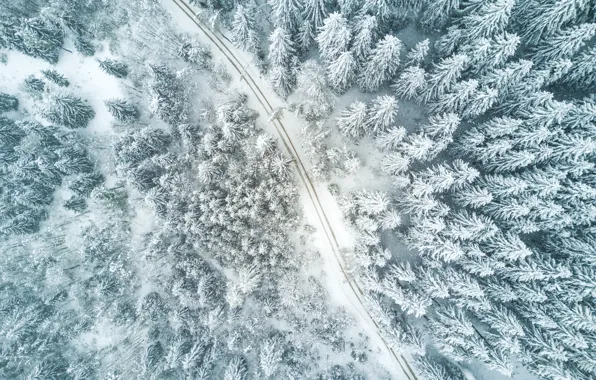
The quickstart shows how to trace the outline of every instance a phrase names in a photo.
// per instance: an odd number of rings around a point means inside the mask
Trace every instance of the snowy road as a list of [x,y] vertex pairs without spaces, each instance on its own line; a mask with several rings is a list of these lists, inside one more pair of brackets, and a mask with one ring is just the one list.
[[[404,357],[395,353],[380,335],[378,326],[371,317],[363,304],[363,293],[359,285],[347,275],[340,251],[338,236],[342,238],[343,246],[349,243],[350,234],[346,228],[340,211],[330,192],[322,186],[317,186],[309,179],[307,168],[309,164],[299,145],[294,143],[299,128],[288,128],[284,125],[299,126],[300,122],[293,114],[287,114],[266,125],[274,128],[288,153],[293,159],[302,184],[301,192],[307,218],[314,218],[320,226],[322,242],[330,247],[322,250],[329,290],[335,300],[351,310],[366,333],[371,339],[373,345],[381,348],[382,361],[395,379],[413,380],[418,379]],[[276,109],[285,105],[275,94],[243,55],[232,46],[224,35],[214,32],[200,22],[191,6],[183,0],[162,0],[163,5],[172,15],[180,28],[191,30],[199,29],[214,48],[214,53],[224,58],[234,79],[241,83],[243,79],[255,97],[248,102],[261,107],[267,117]]]

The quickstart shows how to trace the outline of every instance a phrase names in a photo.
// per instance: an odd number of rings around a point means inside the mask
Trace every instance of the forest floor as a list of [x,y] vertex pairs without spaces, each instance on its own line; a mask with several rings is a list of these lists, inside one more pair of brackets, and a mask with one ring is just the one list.
[[335,303],[346,308],[354,317],[365,335],[369,337],[377,360],[384,365],[395,379],[416,379],[405,357],[393,352],[383,340],[375,323],[370,316],[362,302],[364,296],[358,285],[347,275],[340,251],[351,250],[355,242],[353,234],[345,223],[337,202],[324,184],[312,182],[308,176],[311,166],[299,142],[301,126],[304,122],[287,111],[278,119],[268,123],[268,117],[274,109],[288,105],[277,96],[252,64],[247,54],[240,52],[229,43],[229,39],[219,32],[215,33],[197,19],[189,5],[180,0],[162,0],[163,7],[171,13],[178,28],[193,34],[200,30],[200,41],[211,46],[214,57],[224,63],[232,77],[232,83],[240,90],[249,95],[248,104],[251,108],[261,111],[259,119],[261,125],[273,135],[277,135],[294,161],[300,178],[299,192],[305,219],[310,225],[317,226],[317,244],[323,258],[325,283],[332,298]]

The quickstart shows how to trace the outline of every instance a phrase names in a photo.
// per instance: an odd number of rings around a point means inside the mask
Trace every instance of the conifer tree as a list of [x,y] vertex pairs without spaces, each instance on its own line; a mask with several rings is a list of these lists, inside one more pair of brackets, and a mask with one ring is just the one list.
[[4,93],[0,93],[0,113],[16,110],[17,110],[18,106],[19,103],[17,98],[11,95]]
[[321,119],[327,116],[331,113],[333,101],[333,96],[329,90],[329,86],[322,68],[313,60],[307,60],[300,68],[297,77],[297,84],[296,93],[298,97],[298,112],[304,115],[307,120],[316,120]]
[[426,84],[426,74],[425,70],[417,66],[409,66],[400,75],[396,82],[392,86],[398,97],[404,98],[408,100],[416,100],[423,90]]
[[44,106],[42,110],[42,116],[51,122],[59,124],[72,129],[79,128],[85,128],[94,117],[95,113],[91,107],[85,102],[79,98],[72,95],[64,94],[57,94],[50,97],[49,101]]
[[239,4],[234,14],[234,17],[232,23],[232,34],[234,43],[239,47],[251,52],[255,52],[259,43],[255,23],[255,7],[254,3],[250,3],[246,6]]
[[391,35],[386,35],[383,39],[378,42],[372,51],[368,60],[365,64],[363,69],[359,76],[358,81],[359,86],[365,91],[372,92],[376,90],[385,82],[392,79],[397,72],[400,62],[400,55],[402,47],[401,41],[397,38]]
[[335,60],[339,57],[341,53],[347,51],[351,37],[351,33],[346,19],[339,13],[336,12],[329,15],[329,17],[325,19],[323,24],[320,28],[320,31],[316,38],[322,58],[327,61]]
[[392,127],[385,131],[378,134],[375,138],[375,145],[380,149],[386,151],[396,150],[400,145],[403,140],[407,134],[406,129],[401,126],[396,127]]
[[427,56],[430,49],[430,41],[427,39],[419,42],[407,53],[406,58],[404,62],[406,66],[418,66],[422,64]]
[[122,62],[110,59],[106,59],[104,60],[100,60],[99,63],[100,68],[105,72],[118,78],[126,78],[128,74],[128,66]]
[[535,48],[535,53],[533,58],[538,64],[542,64],[546,62],[552,62],[564,58],[568,58],[575,54],[582,46],[596,34],[596,23],[586,23],[567,29],[565,29],[546,40],[541,41]]
[[330,61],[327,67],[327,76],[332,87],[340,94],[346,91],[352,84],[355,78],[356,73],[357,63],[351,51],[344,51],[334,60]]
[[546,3],[532,3],[525,9],[521,7],[517,15],[517,25],[521,28],[522,32],[521,36],[529,45],[534,45],[544,38],[551,36],[562,29],[566,25],[570,22],[575,20],[588,6],[586,0],[559,0]]
[[314,43],[316,38],[315,29],[313,25],[310,21],[305,21],[299,26],[298,37],[298,48],[303,54],[307,53],[309,49]]
[[497,0],[495,1],[486,3],[470,14],[462,18],[461,23],[465,28],[463,34],[466,41],[472,41],[475,39],[483,37],[486,38],[501,33],[507,25],[513,8],[515,4],[515,0]]
[[31,18],[24,18],[19,21],[19,24],[13,32],[14,34],[10,43],[12,47],[26,54],[37,58],[41,58],[51,63],[55,64],[58,60],[59,52],[62,47],[64,38],[64,32],[60,26],[55,23],[40,16]]
[[277,67],[289,67],[292,63],[292,59],[295,53],[293,42],[289,33],[284,28],[276,28],[272,33],[270,37],[269,60],[272,66]]
[[429,75],[423,97],[426,102],[442,94],[451,89],[466,67],[470,59],[465,55],[459,54],[448,58],[442,59],[440,63],[436,64],[433,70]]
[[363,13],[369,13],[375,15],[381,23],[388,22],[394,10],[393,7],[393,3],[387,0],[373,0],[364,2]]
[[285,97],[289,95],[293,88],[295,83],[295,77],[293,72],[295,56],[295,51],[292,41],[288,32],[281,28],[276,28],[270,36],[269,59],[272,66],[270,74],[270,79],[274,88],[281,96]]
[[383,96],[379,96],[373,100],[372,105],[369,107],[367,119],[365,125],[365,130],[367,134],[376,134],[385,131],[394,121],[398,108],[398,101],[392,96],[385,95]]
[[325,0],[304,0],[303,5],[303,11],[302,13],[304,18],[312,23],[315,29],[320,29],[323,25],[323,20],[327,17],[327,12]]
[[140,113],[138,109],[133,105],[129,103],[123,99],[112,99],[105,102],[106,106],[111,114],[119,121],[125,123],[131,123],[135,121],[140,117]]
[[581,52],[573,61],[573,66],[568,73],[564,75],[562,81],[579,87],[588,88],[596,83],[596,69],[593,64],[596,59],[596,47],[591,47]]
[[427,30],[440,30],[446,25],[452,13],[460,7],[461,0],[438,0],[430,6],[426,7],[422,15],[420,22],[423,27]]
[[359,10],[362,5],[360,0],[339,0],[338,3],[340,9],[342,14],[347,17],[350,18]]
[[365,124],[367,119],[368,111],[366,104],[359,101],[355,101],[341,113],[337,120],[338,126],[341,132],[346,136],[356,139],[364,135],[365,129]]
[[297,14],[299,15],[303,5],[297,0],[268,0],[268,1],[272,8],[273,23],[275,28],[281,28],[290,32],[295,30],[298,26]]
[[70,83],[63,75],[59,73],[55,70],[43,70],[42,73],[47,79],[61,87],[68,87]]
[[370,53],[374,47],[374,43],[377,37],[377,30],[378,26],[376,17],[371,15],[364,14],[364,15],[359,16],[355,19],[354,32],[354,39],[352,48],[354,55],[358,62],[362,62],[369,57]]

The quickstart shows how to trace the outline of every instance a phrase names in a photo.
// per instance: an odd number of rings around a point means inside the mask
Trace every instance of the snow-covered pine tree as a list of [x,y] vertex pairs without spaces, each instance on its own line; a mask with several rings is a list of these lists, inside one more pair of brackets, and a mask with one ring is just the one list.
[[17,110],[19,103],[17,98],[16,97],[9,94],[3,93],[0,92],[0,113],[16,110]]
[[324,60],[329,61],[337,59],[341,53],[347,51],[351,38],[351,32],[349,28],[347,19],[339,13],[335,12],[325,19],[323,24],[320,28],[316,40],[319,46],[321,56]]
[[269,56],[269,60],[272,66],[270,73],[270,79],[274,88],[281,96],[286,97],[290,94],[295,84],[295,76],[294,72],[295,62],[295,49],[289,33],[284,28],[276,28],[272,33],[270,37]]
[[400,55],[403,44],[397,37],[390,35],[386,35],[383,39],[379,41],[371,52],[369,57],[364,66],[358,78],[358,84],[364,91],[371,92],[375,91],[383,84],[394,77],[397,72],[400,65]]
[[232,23],[232,38],[236,46],[250,52],[256,52],[259,43],[258,34],[256,29],[255,20],[256,6],[254,2],[249,2],[246,6],[241,4],[237,6]]
[[377,134],[384,131],[393,124],[398,108],[398,101],[392,96],[385,95],[376,97],[372,102],[371,106],[368,108],[368,112],[365,124],[365,134]]
[[297,111],[301,114],[308,120],[316,120],[323,119],[331,113],[334,97],[330,90],[323,70],[319,64],[314,60],[308,60],[301,65],[297,75],[297,81],[296,94],[298,99],[297,104]]
[[361,0],[339,0],[338,3],[341,13],[342,14],[346,17],[351,18],[357,13],[357,11],[361,9],[362,4]]
[[131,123],[136,121],[140,117],[140,113],[138,109],[132,104],[123,99],[112,99],[105,102],[106,107],[107,107],[109,112],[119,121],[125,123]]
[[430,49],[430,40],[426,39],[419,42],[407,53],[406,58],[404,62],[405,66],[419,66],[423,64],[427,56]]
[[327,66],[327,76],[331,85],[335,90],[337,92],[341,94],[351,87],[356,75],[357,63],[351,51],[344,51],[335,59],[329,62]]
[[565,58],[570,58],[581,49],[582,46],[596,34],[596,23],[585,23],[570,28],[564,29],[545,40],[542,40],[535,48],[533,59],[539,66],[548,62],[553,62]]
[[57,85],[61,87],[68,87],[70,83],[63,75],[59,73],[55,70],[43,70],[42,73],[46,78]]
[[296,84],[296,80],[295,75],[292,71],[292,69],[281,66],[277,66],[270,69],[269,75],[269,79],[275,91],[281,96],[285,98],[290,95]]
[[515,24],[521,31],[520,35],[527,44],[534,45],[544,38],[551,36],[562,29],[563,27],[576,20],[589,9],[588,0],[559,0],[545,3],[537,2],[529,3],[523,7],[519,6],[517,12],[515,12]]
[[346,108],[337,119],[338,128],[344,135],[354,139],[356,139],[363,136],[365,132],[365,125],[368,114],[368,109],[366,104],[359,101],[355,101]]
[[303,9],[302,14],[304,19],[310,21],[313,25],[316,30],[323,26],[323,21],[327,15],[327,5],[325,0],[303,0]]
[[409,66],[400,75],[396,82],[392,86],[393,89],[398,97],[410,100],[416,100],[423,90],[426,84],[426,74],[425,70],[417,66]]
[[443,59],[437,64],[436,63],[432,71],[428,76],[427,85],[424,90],[423,96],[423,100],[427,102],[450,90],[467,66],[469,61],[468,55],[458,54],[453,56]]
[[299,27],[297,40],[298,44],[298,49],[302,54],[306,54],[315,41],[316,35],[316,31],[313,25],[310,21],[303,21]]
[[95,114],[94,110],[85,102],[76,96],[68,94],[54,94],[49,98],[47,102],[43,107],[41,113],[44,118],[53,123],[59,124],[71,129],[88,127],[87,126],[90,120],[94,118]]
[[462,37],[467,41],[472,41],[477,38],[494,36],[503,32],[508,24],[513,8],[515,4],[515,0],[495,0],[497,1],[486,2],[468,15],[464,16],[460,22],[464,29]]
[[596,67],[594,67],[593,63],[596,59],[596,47],[591,47],[579,53],[573,60],[573,65],[567,74],[564,75],[562,81],[575,86],[583,88],[588,88],[593,87],[596,83]]
[[41,58],[53,64],[57,63],[60,49],[62,48],[64,37],[64,32],[58,24],[41,16],[30,18],[20,18],[12,28],[4,31],[13,34],[8,38],[9,46],[26,54],[37,58]]
[[459,114],[463,114],[463,111],[477,94],[478,82],[471,78],[470,80],[459,82],[453,85],[452,91],[440,94],[436,100],[429,104],[428,108],[431,113],[440,113],[448,111],[454,112]]
[[377,30],[378,26],[376,17],[371,15],[364,14],[355,18],[354,23],[354,37],[352,45],[352,50],[356,59],[361,63],[365,61],[372,50],[378,33]]
[[289,67],[293,63],[293,59],[295,52],[294,44],[288,31],[282,28],[276,28],[271,34],[269,38],[270,42],[269,51],[269,56],[268,56],[270,63],[273,67]]
[[291,32],[296,30],[298,26],[298,14],[299,16],[303,5],[298,0],[267,0],[272,9],[272,20],[275,28],[281,28],[287,31]]
[[99,67],[105,72],[118,78],[126,78],[128,74],[128,65],[122,62],[110,59],[99,60]]
[[364,4],[362,13],[369,13],[375,15],[381,23],[388,23],[395,9],[395,5],[391,1],[385,0],[372,0],[370,1],[366,1]]
[[427,30],[441,30],[448,22],[452,13],[458,9],[461,3],[461,0],[437,0],[431,6],[427,6],[422,15],[420,23],[423,28]]

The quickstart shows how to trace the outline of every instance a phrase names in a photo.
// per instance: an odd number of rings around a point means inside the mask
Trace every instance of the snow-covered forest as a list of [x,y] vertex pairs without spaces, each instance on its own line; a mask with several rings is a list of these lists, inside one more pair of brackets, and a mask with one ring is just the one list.
[[208,379],[247,380],[251,379],[590,380],[596,376],[596,0],[0,0],[0,379]]

